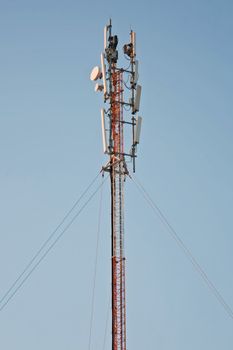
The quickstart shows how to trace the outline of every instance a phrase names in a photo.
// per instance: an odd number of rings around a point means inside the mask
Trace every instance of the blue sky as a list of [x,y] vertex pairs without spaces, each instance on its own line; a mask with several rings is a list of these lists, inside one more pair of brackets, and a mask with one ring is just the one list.
[[[140,64],[140,81],[143,87],[141,106],[143,126],[137,164],[136,174],[229,304],[233,308],[233,238],[232,234],[233,180],[233,82],[233,1],[117,1],[11,1],[0,2],[0,160],[1,218],[0,225],[0,295],[4,293],[80,194],[107,160],[102,153],[100,122],[101,97],[94,93],[89,77],[92,67],[98,63],[103,45],[103,28],[111,15],[114,31],[120,38],[119,48],[127,41],[131,26],[137,33],[137,51]],[[128,349],[193,350],[231,350],[233,346],[232,320],[220,305],[140,195],[129,179],[126,184],[125,222],[127,266],[127,339]],[[10,303],[0,314],[0,347],[5,350],[20,349],[87,349],[88,345],[99,199],[98,194],[88,207]],[[92,349],[102,349],[110,291],[110,232],[109,185],[105,184],[103,195],[103,205],[95,301]],[[110,326],[109,322],[105,349],[110,348]]]

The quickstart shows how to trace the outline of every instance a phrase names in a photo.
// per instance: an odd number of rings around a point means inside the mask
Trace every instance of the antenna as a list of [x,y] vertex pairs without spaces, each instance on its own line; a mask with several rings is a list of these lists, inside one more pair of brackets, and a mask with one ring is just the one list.
[[136,120],[135,132],[134,137],[134,143],[135,145],[140,143],[140,137],[141,129],[142,121],[142,117],[138,116]]
[[133,108],[133,112],[134,114],[139,111],[140,103],[141,93],[141,89],[142,89],[141,85],[137,85],[136,92],[135,102]]
[[136,33],[132,31],[132,39],[133,51],[133,55],[135,58],[136,54]]
[[106,50],[107,46],[107,32],[108,28],[106,25],[104,28],[104,50]]
[[138,78],[139,80],[138,67],[139,63],[138,60],[135,60],[135,67],[134,80],[134,84],[137,84]]
[[105,121],[105,113],[104,109],[101,109],[101,120],[102,134],[103,150],[106,155],[107,152],[107,145],[106,136]]
[[95,88],[95,92],[99,92],[97,91],[101,92],[103,89],[104,88],[102,84],[101,86],[99,83],[96,83],[94,90]]
[[100,66],[95,66],[92,70],[90,75],[90,79],[91,81],[95,81],[103,76],[102,75],[100,68],[98,67]]
[[102,73],[103,85],[104,89],[103,87],[104,95],[108,94],[107,93],[107,89],[106,76],[106,69],[104,61],[104,55],[105,54],[101,53],[101,61]]

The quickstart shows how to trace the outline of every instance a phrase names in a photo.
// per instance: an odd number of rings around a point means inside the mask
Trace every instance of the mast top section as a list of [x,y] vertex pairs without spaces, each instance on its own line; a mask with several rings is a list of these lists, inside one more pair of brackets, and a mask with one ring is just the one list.
[[[105,108],[101,110],[101,120],[103,145],[104,153],[110,156],[114,155],[120,157],[126,164],[126,159],[133,162],[133,170],[135,173],[135,162],[137,155],[137,148],[140,141],[140,137],[142,121],[142,117],[137,115],[140,109],[141,92],[142,88],[138,83],[139,77],[138,70],[139,62],[136,58],[136,33],[131,30],[130,35],[129,42],[123,45],[123,57],[127,62],[126,67],[117,65],[120,57],[119,44],[118,36],[112,33],[112,20],[110,19],[108,24],[104,28],[104,50],[100,56],[100,66],[95,66],[91,72],[90,77],[91,81],[96,81],[95,91],[103,93]],[[114,132],[113,121],[114,113],[113,109],[122,110],[122,116],[120,123],[122,130],[126,129],[122,135],[125,139],[123,143],[129,147],[129,151],[120,150],[116,155],[116,148],[114,145],[113,130]],[[127,126],[131,128],[131,142],[129,141],[128,130]],[[116,79],[122,80],[116,83]],[[118,85],[121,85],[120,91]],[[125,116],[123,116],[124,111]]]

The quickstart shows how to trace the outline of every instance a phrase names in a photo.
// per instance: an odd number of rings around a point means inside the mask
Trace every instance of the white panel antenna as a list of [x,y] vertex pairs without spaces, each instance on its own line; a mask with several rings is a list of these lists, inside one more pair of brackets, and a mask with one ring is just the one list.
[[103,150],[106,155],[107,151],[107,141],[106,136],[105,121],[105,113],[104,109],[101,109],[101,119],[102,133],[103,149]]
[[138,110],[139,112],[140,103],[141,93],[141,89],[142,89],[141,85],[137,85],[136,92],[135,103],[134,101],[133,111],[134,115]]
[[139,78],[138,69],[139,61],[137,60],[135,60],[135,73],[134,78],[134,82],[136,85]]
[[101,61],[102,73],[104,92],[104,96],[107,92],[107,88],[106,77],[106,69],[104,59],[104,55],[105,54],[101,53]]
[[132,37],[133,51],[133,56],[136,56],[136,33],[134,32],[132,32]]
[[134,137],[134,145],[139,144],[140,140],[141,127],[142,123],[142,117],[138,116],[136,122]]
[[104,29],[104,50],[106,50],[107,46],[107,26],[105,26]]

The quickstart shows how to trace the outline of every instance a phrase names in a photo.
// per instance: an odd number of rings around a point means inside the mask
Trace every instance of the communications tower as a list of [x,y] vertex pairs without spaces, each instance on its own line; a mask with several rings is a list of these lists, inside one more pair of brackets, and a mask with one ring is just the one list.
[[133,172],[135,172],[135,160],[137,156],[137,146],[139,143],[142,119],[138,114],[141,94],[141,87],[138,83],[138,61],[136,58],[136,33],[131,30],[130,35],[130,41],[123,46],[123,54],[127,63],[126,68],[122,68],[118,66],[118,37],[112,33],[112,24],[110,20],[108,25],[104,29],[104,50],[101,54],[101,65],[93,68],[90,77],[91,81],[96,81],[95,90],[103,93],[105,108],[101,109],[101,117],[103,148],[104,152],[109,158],[108,162],[103,168],[103,172],[109,172],[110,176],[111,192],[111,274],[112,296],[112,350],[126,350],[126,310],[125,267],[124,236],[124,182],[129,174],[128,165],[131,162],[133,166]]

